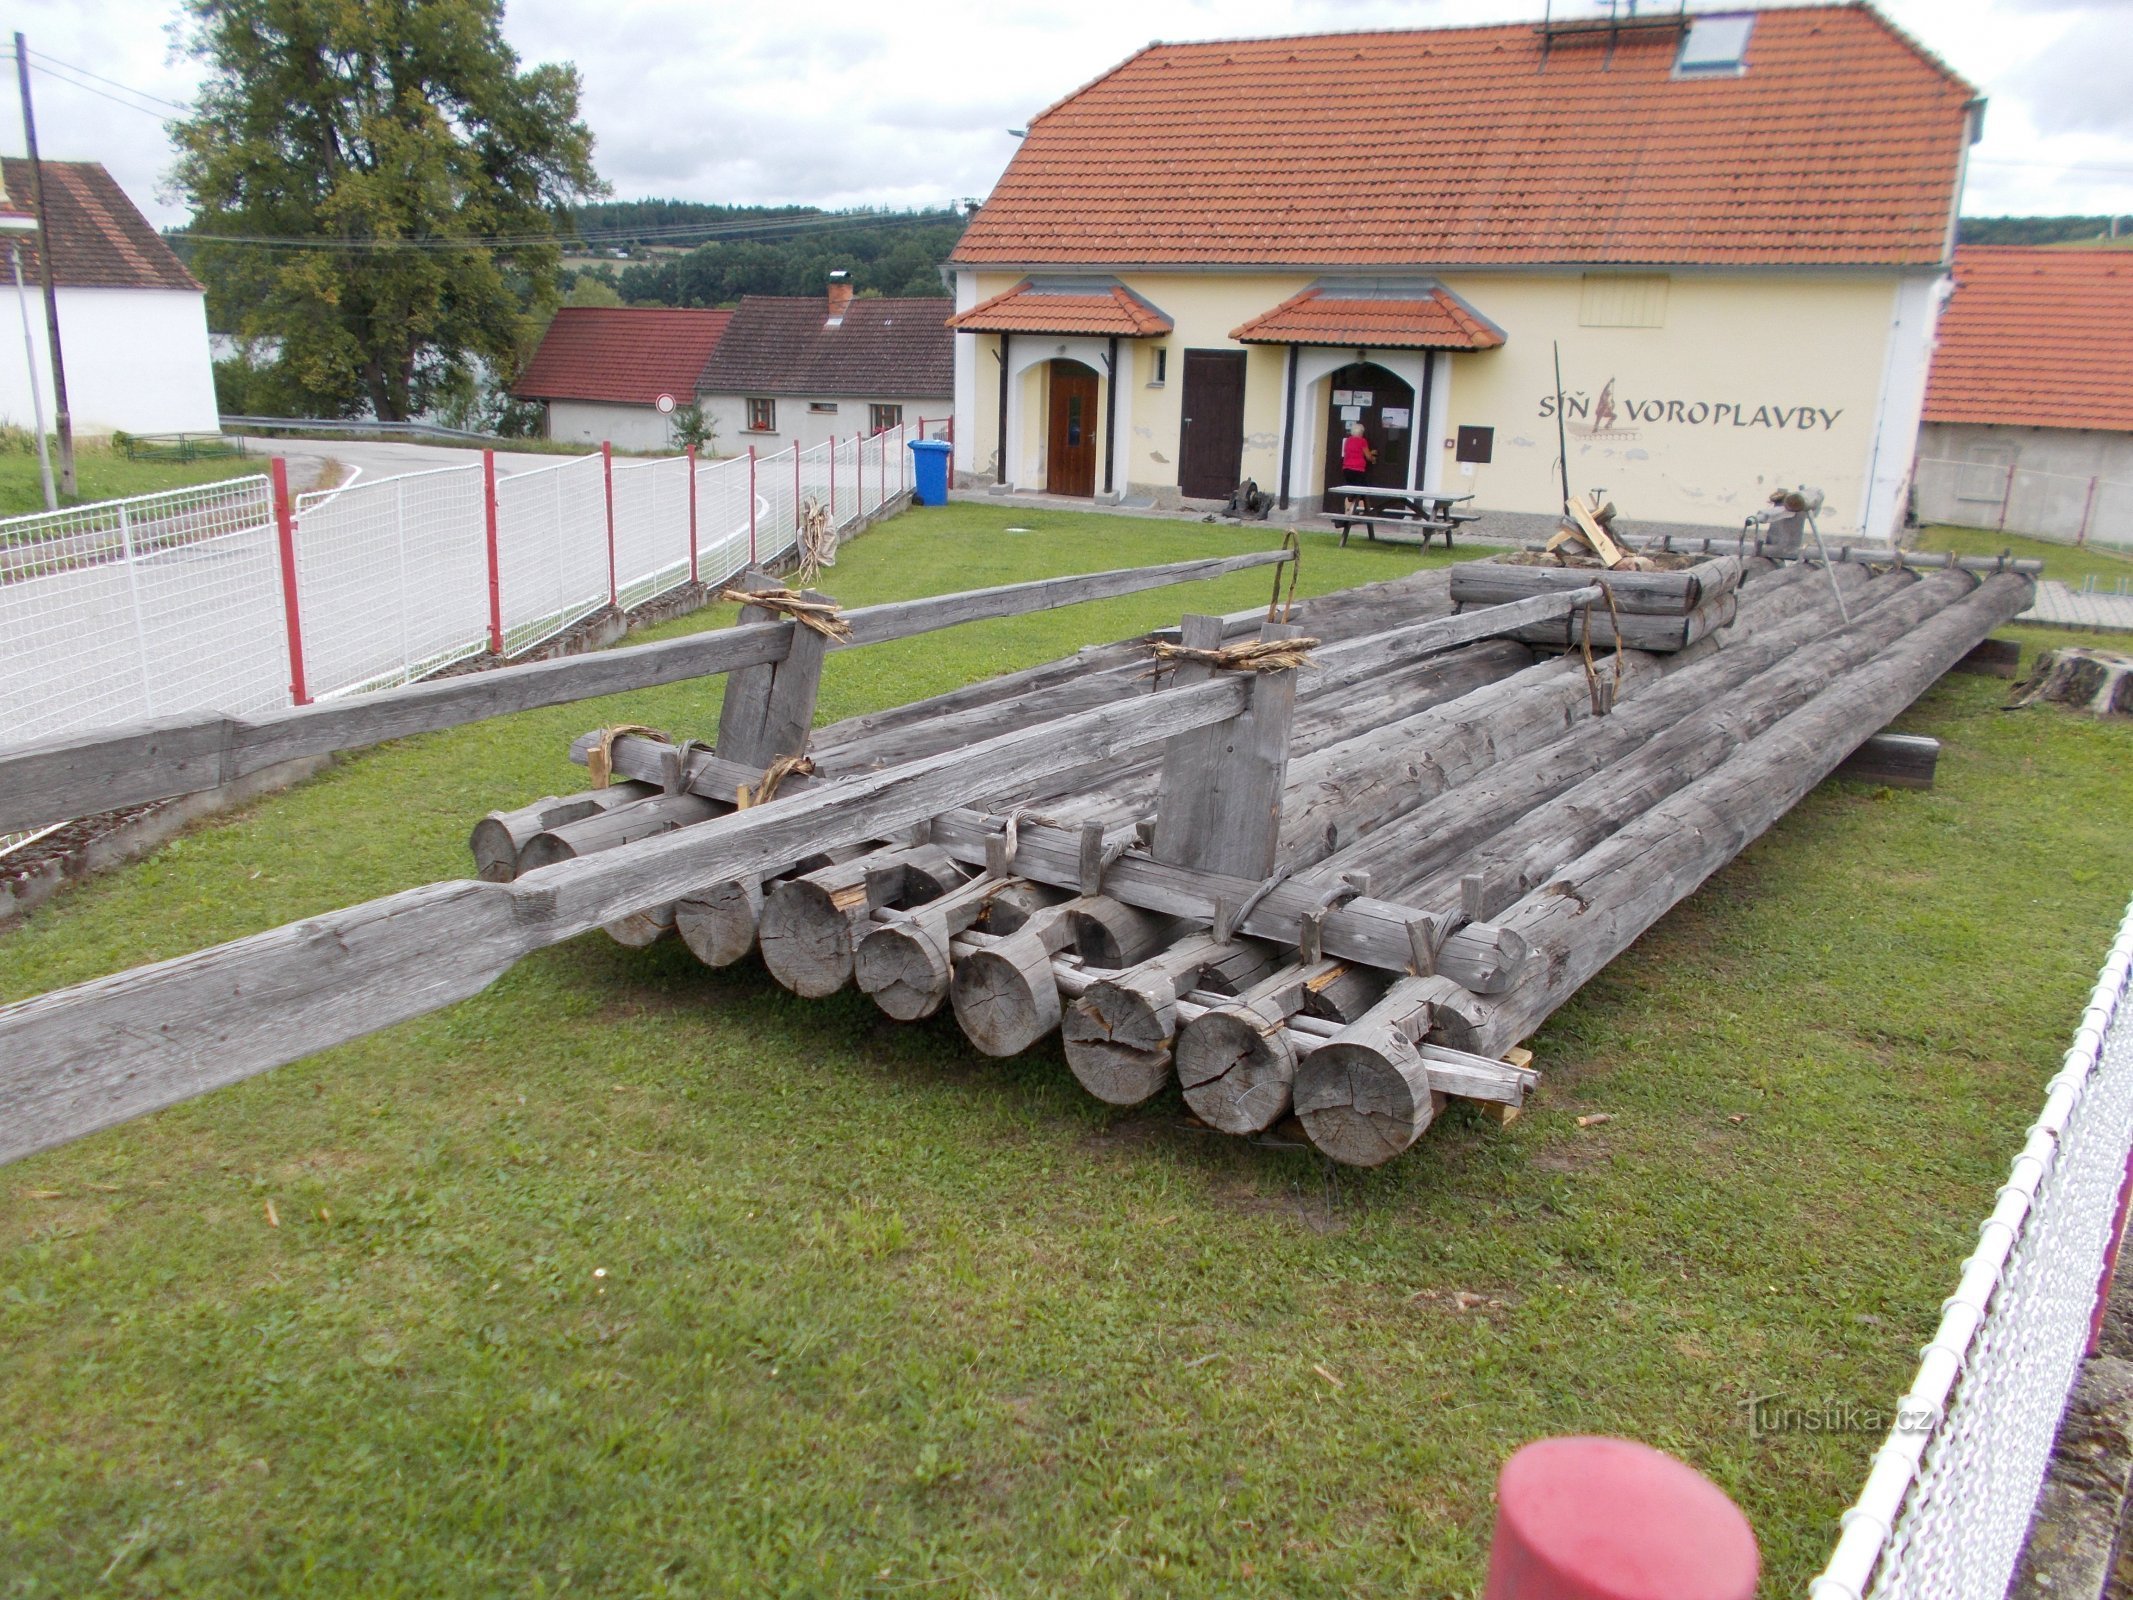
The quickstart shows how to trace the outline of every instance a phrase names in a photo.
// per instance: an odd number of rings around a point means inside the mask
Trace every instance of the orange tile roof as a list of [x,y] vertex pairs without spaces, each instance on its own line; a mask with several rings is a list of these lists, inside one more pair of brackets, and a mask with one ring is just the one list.
[[956,331],[978,333],[1021,333],[1146,337],[1167,334],[1174,329],[1173,319],[1123,285],[1093,286],[1045,286],[1025,281],[947,320]]
[[1610,52],[1599,35],[1555,39],[1544,66],[1541,32],[1528,24],[1150,46],[1039,116],[951,257],[957,264],[1262,264],[1367,266],[1531,263],[1933,265],[1943,262],[1973,89],[1863,3],[1766,10],[1757,15],[1742,74],[1675,79],[1676,30],[1648,27],[1624,33]]
[[698,380],[734,313],[726,310],[619,307],[608,308],[566,307],[559,309],[512,391],[519,398],[652,405],[662,393],[673,395],[679,404],[689,404],[697,390]]
[[1490,349],[1504,344],[1506,334],[1441,285],[1409,298],[1345,297],[1315,285],[1230,333],[1239,342],[1462,350]]
[[1925,421],[2133,431],[2133,250],[1964,246],[1955,252],[1953,293],[1940,318],[1924,413]]

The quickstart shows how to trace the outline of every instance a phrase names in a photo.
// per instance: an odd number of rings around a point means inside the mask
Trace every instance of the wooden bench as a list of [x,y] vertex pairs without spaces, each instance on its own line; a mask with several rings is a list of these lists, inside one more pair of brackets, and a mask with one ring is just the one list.
[[1330,518],[1344,548],[1353,529],[1361,527],[1370,541],[1375,542],[1378,522],[1420,530],[1422,548],[1428,548],[1432,535],[1441,535],[1448,550],[1452,548],[1457,527],[1479,519],[1479,513],[1454,509],[1472,496],[1451,496],[1429,491],[1358,486],[1331,491],[1341,497],[1345,509]]

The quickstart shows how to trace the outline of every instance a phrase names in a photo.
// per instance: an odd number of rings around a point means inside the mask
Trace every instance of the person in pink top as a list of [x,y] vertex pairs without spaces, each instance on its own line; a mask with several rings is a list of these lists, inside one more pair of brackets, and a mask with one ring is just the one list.
[[1377,453],[1367,440],[1363,425],[1359,422],[1349,424],[1348,432],[1341,442],[1341,466],[1345,483],[1352,486],[1364,483],[1370,466],[1376,461]]

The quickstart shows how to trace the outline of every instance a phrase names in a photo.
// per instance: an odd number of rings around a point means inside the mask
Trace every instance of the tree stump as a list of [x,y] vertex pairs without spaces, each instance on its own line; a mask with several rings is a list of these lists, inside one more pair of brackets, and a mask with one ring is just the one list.
[[2133,655],[2094,649],[2072,647],[2041,652],[2028,679],[2021,687],[2011,705],[2018,707],[2049,701],[2074,706],[2095,715],[2133,714]]

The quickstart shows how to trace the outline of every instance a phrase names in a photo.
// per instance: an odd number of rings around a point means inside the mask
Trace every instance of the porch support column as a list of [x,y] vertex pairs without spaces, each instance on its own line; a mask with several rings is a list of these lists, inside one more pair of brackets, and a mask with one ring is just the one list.
[[1434,352],[1425,349],[1422,353],[1422,380],[1410,417],[1410,448],[1404,487],[1413,490],[1424,487],[1418,478],[1423,438],[1429,427],[1434,371]]
[[1291,342],[1287,347],[1278,508],[1286,511],[1290,504],[1293,462],[1296,392],[1298,360],[1298,346]]
[[1010,334],[1004,331],[998,335],[999,386],[998,401],[998,448],[996,470],[996,482],[1004,486],[1008,481],[1006,456],[1008,439],[1009,381],[1009,360]]
[[1107,413],[1105,427],[1104,466],[1104,488],[1106,495],[1114,494],[1116,490],[1114,469],[1118,395],[1120,385],[1119,366],[1119,338],[1113,334],[1108,341],[1107,358]]

